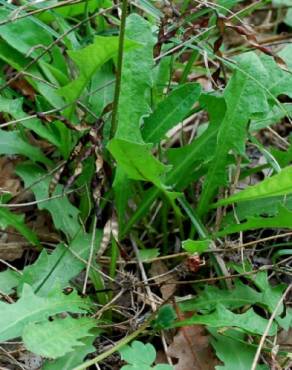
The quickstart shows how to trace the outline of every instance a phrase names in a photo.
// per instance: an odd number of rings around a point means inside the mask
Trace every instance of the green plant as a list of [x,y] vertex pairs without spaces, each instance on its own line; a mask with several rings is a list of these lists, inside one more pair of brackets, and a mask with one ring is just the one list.
[[[42,357],[44,369],[83,369],[100,361],[114,361],[108,356],[118,350],[126,364],[121,369],[171,369],[167,364],[153,365],[157,349],[167,351],[163,330],[177,329],[188,342],[187,326],[206,327],[210,337],[210,342],[221,363],[215,369],[249,368],[288,367],[289,353],[284,345],[275,346],[279,332],[291,328],[291,311],[283,299],[290,288],[287,284],[290,272],[292,212],[291,131],[292,67],[291,46],[279,30],[286,26],[291,31],[291,11],[285,1],[260,1],[247,4],[239,0],[153,2],[143,0],[130,4],[125,0],[121,4],[108,0],[53,1],[12,3],[0,0],[0,220],[1,234],[0,263],[0,341],[23,340],[25,350]],[[275,26],[259,40],[254,30],[245,24],[255,24],[268,11]],[[105,337],[117,344],[102,353],[94,354],[97,348],[108,347]],[[273,39],[282,43],[277,52],[265,45]],[[157,347],[134,340],[142,333],[144,342],[153,340]],[[134,324],[130,335],[122,323],[126,320]],[[237,38],[234,43],[228,37],[230,30]],[[9,252],[17,249],[17,259]],[[188,368],[195,368],[193,358]],[[264,356],[259,359],[257,347]]]
[[145,345],[145,344],[139,341],[135,341],[130,345],[126,345],[119,351],[121,356],[122,360],[126,361],[128,364],[123,366],[120,370],[136,370],[134,369],[148,370],[152,369],[159,370],[171,370],[172,368],[171,366],[164,364],[160,364],[153,366],[152,365],[155,360],[156,354],[155,348],[149,343]]

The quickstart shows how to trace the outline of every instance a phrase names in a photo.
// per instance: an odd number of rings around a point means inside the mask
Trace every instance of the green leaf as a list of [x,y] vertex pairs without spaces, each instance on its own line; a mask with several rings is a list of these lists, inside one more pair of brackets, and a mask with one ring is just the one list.
[[118,113],[118,125],[115,137],[135,142],[143,142],[141,135],[140,128],[142,117],[150,113],[150,90],[152,86],[152,68],[154,64],[153,57],[153,48],[155,41],[152,34],[151,24],[142,17],[134,13],[127,17],[126,26],[126,37],[141,46],[124,54],[119,102]]
[[271,197],[285,195],[292,193],[292,166],[285,168],[279,173],[273,176],[267,178],[254,186],[248,187],[242,191],[235,194],[228,198],[221,200],[214,205],[219,206],[237,202],[252,200],[258,200],[256,199]]
[[[268,83],[268,88],[272,95],[276,97],[283,94],[292,97],[292,76],[290,72],[284,71],[281,67],[280,69],[278,65],[272,57],[262,54],[261,57],[262,62],[269,74]],[[286,47],[281,50],[278,54],[287,64],[290,69],[292,65],[291,55],[292,49],[291,45],[287,45]],[[283,110],[285,108],[282,106]]]
[[144,125],[142,131],[143,138],[146,142],[157,143],[164,138],[164,135],[173,127],[184,119],[200,96],[201,88],[199,84],[193,83],[189,83],[180,86],[174,90],[162,101],[158,105],[155,111],[148,117],[144,118]]
[[[268,79],[267,72],[258,56],[254,53],[246,53],[239,58],[238,63],[238,69],[235,71],[224,92],[224,96],[227,106],[227,110],[223,120],[219,128],[217,139],[217,144],[215,149],[214,158],[210,165],[204,184],[198,207],[198,213],[201,215],[206,213],[210,202],[213,198],[219,186],[224,185],[226,181],[225,167],[227,163],[227,158],[229,151],[234,150],[243,155],[245,146],[245,140],[247,133],[247,126],[248,122],[254,114],[268,111],[268,105],[266,96],[262,86],[259,86],[258,81],[264,85]],[[249,98],[253,95],[253,99]]]
[[292,310],[289,306],[286,311],[286,314],[283,318],[279,316],[276,317],[276,320],[280,327],[287,331],[291,328],[292,328]]
[[[292,195],[288,195],[286,196],[272,197],[240,202],[236,206],[236,215],[239,221],[245,220],[251,216],[274,216],[278,213],[280,204],[289,210],[292,211]],[[230,212],[224,219],[222,226],[226,227],[233,223],[235,223],[234,214]]]
[[216,233],[216,236],[220,237],[234,233],[247,230],[253,230],[261,228],[281,228],[279,229],[288,228],[292,228],[292,211],[287,210],[284,206],[279,205],[278,212],[274,217],[258,217],[248,216],[247,221],[239,224],[233,224],[228,226]]
[[[63,288],[67,286],[70,280],[79,274],[85,267],[84,262],[80,261],[76,256],[86,261],[88,259],[90,251],[92,235],[84,233],[82,229],[67,247],[60,243],[53,252],[49,256],[45,249],[43,250],[35,263],[27,267],[23,270],[23,274],[21,278],[21,283],[18,288],[21,290],[23,284],[28,284],[37,290],[37,294],[40,296],[47,296],[52,289],[57,286]],[[102,235],[101,231],[97,229],[94,250],[99,245]]]
[[121,233],[124,228],[126,220],[125,217],[129,199],[133,193],[132,188],[133,181],[129,179],[123,169],[120,167],[116,169],[113,185],[115,200],[115,204],[117,212],[119,227],[119,233]]
[[[82,49],[68,51],[69,56],[74,62],[79,70],[79,76],[74,80],[65,86],[59,89],[59,93],[65,98],[68,103],[72,103],[79,98],[96,71],[109,60],[117,55],[119,38],[117,37],[110,37],[96,36],[92,44]],[[125,49],[133,48],[136,44],[128,40],[125,43]],[[71,115],[74,109],[74,104],[69,109],[69,115]]]
[[229,309],[234,309],[248,305],[256,304],[261,302],[263,295],[250,287],[244,284],[237,280],[235,286],[232,290],[227,290],[221,289],[215,286],[211,286],[209,285],[205,286],[204,290],[199,292],[198,297],[180,303],[179,306],[182,311],[195,311],[197,310],[204,313],[212,311],[215,309],[217,304],[221,304],[225,307]]
[[[150,147],[146,146],[143,141],[140,129],[141,119],[152,111],[150,110],[152,79],[152,69],[154,64],[153,57],[153,47],[155,41],[152,34],[151,24],[141,17],[136,14],[132,14],[127,18],[126,25],[126,37],[142,46],[134,50],[131,50],[124,54],[121,81],[121,88],[119,100],[118,115],[118,124],[115,138],[117,138],[140,144],[143,151],[150,162],[157,168],[158,172],[155,181],[156,185],[161,186],[160,174],[164,173],[163,165],[158,162],[150,153]],[[118,217],[120,224],[120,231],[124,230],[125,215],[129,197],[131,196],[131,178],[142,177],[142,181],[145,181],[144,174],[136,176],[136,170],[140,171],[142,168],[135,168],[137,163],[132,166],[125,163],[125,158],[121,157],[122,163],[118,163],[114,184],[115,199],[117,206]],[[135,145],[131,143],[132,148]],[[152,181],[147,178],[146,181]]]
[[110,62],[104,65],[93,75],[92,80],[90,86],[88,100],[88,106],[97,116],[101,116],[102,113],[105,107],[113,101],[114,91],[114,84],[115,76],[112,70],[113,68],[112,63]]
[[[14,48],[20,52],[26,55],[31,50],[31,57],[37,57],[43,49],[40,48],[31,49],[35,46],[39,45],[43,45],[47,46],[53,41],[52,36],[47,31],[47,26],[42,27],[41,22],[37,20],[33,17],[26,17],[22,19],[1,26],[0,30],[0,34],[3,39]],[[11,12],[2,6],[0,10],[0,21],[6,20],[10,16]],[[45,57],[49,60],[49,55]]]
[[11,226],[18,231],[30,242],[34,245],[39,245],[39,241],[37,236],[30,228],[25,225],[24,220],[24,215],[16,214],[12,213],[9,209],[5,208],[1,208],[1,203],[0,206],[0,226],[5,229],[9,226]]
[[[216,366],[216,370],[234,370],[235,365],[237,370],[246,370],[251,368],[256,352],[256,348],[254,348],[249,345],[235,339],[229,337],[225,335],[222,335],[212,330],[212,336],[211,343],[215,350],[217,357],[225,364],[222,366]],[[265,365],[257,365],[256,370],[268,370],[268,367]]]
[[[292,142],[292,136],[289,137],[290,144],[289,148],[285,151],[272,148],[270,151],[273,156],[277,161],[281,167],[285,167],[291,164],[292,160],[292,145],[291,140]],[[292,104],[291,105],[292,107]]]
[[60,358],[54,361],[49,361],[47,360],[44,364],[42,368],[42,370],[54,370],[58,369],[67,370],[71,370],[82,363],[84,359],[88,354],[96,351],[96,349],[92,344],[94,337],[87,337],[83,339],[82,338],[83,345],[78,347],[78,350],[71,352]]
[[279,300],[283,291],[284,286],[271,287],[269,283],[259,292],[236,279],[234,288],[230,290],[226,290],[218,287],[209,285],[205,286],[204,290],[199,292],[197,297],[180,303],[179,306],[182,311],[198,311],[205,313],[215,310],[217,304],[221,304],[228,309],[235,309],[249,305],[256,305],[263,306],[268,309],[272,313],[275,306]]
[[72,317],[67,317],[64,319],[56,318],[52,321],[47,321],[39,323],[30,323],[24,328],[22,336],[25,347],[30,351],[41,356],[54,359],[63,356],[68,353],[78,349],[79,346],[83,346],[84,344],[80,339],[93,335],[88,332],[96,326],[96,321],[85,317],[77,319],[73,319]]
[[[216,136],[218,132],[218,125],[220,122],[220,117],[225,111],[225,103],[223,99],[219,97],[211,95],[207,97],[205,104],[211,117],[212,122],[209,127],[199,138],[195,139],[192,143],[181,148],[167,150],[167,155],[171,164],[173,164],[173,168],[167,173],[165,183],[170,186],[172,186],[179,191],[189,184],[190,175],[194,170],[196,163],[209,160],[213,153],[205,148],[213,148],[216,144]],[[160,194],[160,190],[157,188],[155,189],[150,189],[144,193],[144,196],[136,211],[129,220],[123,232],[124,236],[135,223],[145,216],[150,207]]]
[[[57,107],[59,108],[64,106],[64,102],[62,98],[58,95],[56,89],[44,81],[43,80],[43,75],[40,71],[36,65],[32,65],[27,71],[27,72],[36,78],[24,77],[29,82],[53,107]],[[25,57],[20,53],[16,50],[11,47],[4,41],[0,39],[0,58],[18,71],[22,71],[27,65],[31,60],[31,59]]]
[[64,294],[58,290],[53,291],[45,298],[36,296],[30,286],[25,284],[22,293],[21,298],[15,303],[11,304],[0,302],[0,341],[6,341],[21,336],[24,328],[28,323],[42,321],[50,316],[64,312],[81,313],[86,312],[86,310],[90,308],[88,301],[79,297],[76,292],[72,292],[69,296]]
[[[196,315],[188,319],[177,322],[173,324],[173,327],[179,327],[191,325],[201,324],[216,328],[225,327],[235,327],[240,329],[245,332],[253,334],[261,335],[264,333],[269,321],[256,314],[252,308],[242,314],[236,314],[230,311],[220,304],[216,305],[216,311],[207,315]],[[277,325],[273,323],[269,332],[269,335],[275,335],[277,331]]]
[[11,155],[22,155],[34,161],[37,161],[44,164],[50,165],[51,161],[48,159],[46,157],[39,148],[31,145],[25,141],[19,131],[15,130],[16,131],[8,131],[0,130],[0,154]]
[[281,122],[282,119],[286,116],[292,116],[292,104],[290,103],[284,103],[286,104],[282,104],[282,106],[276,105],[267,113],[267,115],[261,118],[252,121],[249,128],[249,131],[252,132],[258,131],[262,129]]
[[[278,303],[281,298],[283,293],[286,288],[286,284],[280,284],[275,286],[271,286],[269,280],[267,271],[261,271],[254,275],[246,275],[246,279],[247,279],[254,283],[257,288],[261,291],[263,295],[262,299],[262,303],[267,306],[270,312],[273,313]],[[245,269],[242,265],[232,264],[230,265],[239,273],[243,273],[247,271],[252,271],[252,266],[245,261]],[[282,304],[277,311],[277,315],[281,315],[284,309],[284,305]]]
[[200,254],[201,253],[205,252],[208,248],[210,244],[211,241],[209,240],[199,240],[195,241],[189,239],[182,242],[182,248],[189,253],[193,254],[196,253]]
[[205,107],[210,117],[210,123],[207,129],[197,138],[192,143],[179,148],[172,148],[168,150],[166,154],[169,161],[173,166],[172,170],[169,173],[166,180],[167,184],[173,186],[179,190],[184,189],[192,180],[191,176],[198,167],[207,162],[214,156],[213,148],[216,147],[218,130],[218,127],[221,121],[221,117],[225,114],[226,108],[225,100],[220,96],[204,94],[205,95],[201,95],[200,102],[203,107]]
[[137,143],[119,139],[113,139],[108,143],[107,147],[119,165],[130,179],[146,181],[150,181],[160,189],[164,189],[164,186],[162,182],[161,177],[167,169],[167,167],[157,160],[150,152],[152,144]]
[[[68,237],[73,238],[81,228],[78,216],[80,211],[71,204],[66,196],[38,203],[38,209],[45,209],[49,211],[53,219],[54,225],[56,228],[64,232]],[[53,176],[44,176],[48,173],[40,167],[29,163],[23,163],[17,167],[16,173],[24,180],[26,187],[31,187],[37,201],[48,199],[49,185]],[[63,187],[58,185],[53,195],[62,194]]]
[[288,26],[292,27],[292,9],[290,9],[292,8],[288,9],[286,16],[284,20],[284,21]]
[[131,345],[127,345],[121,348],[120,353],[122,359],[130,364],[134,365],[138,365],[138,364],[142,366],[145,365],[151,366],[154,361],[156,357],[156,353],[155,349],[152,344],[149,343],[145,344],[139,341],[134,341]]
[[139,250],[139,256],[141,260],[142,261],[147,261],[147,260],[155,258],[159,256],[159,249],[157,248],[150,248],[152,249],[147,249]]
[[172,305],[168,304],[162,306],[159,310],[156,319],[151,322],[151,326],[156,330],[166,329],[167,328],[171,327],[174,322],[177,318],[177,315]]
[[[41,137],[47,140],[56,146],[60,146],[60,142],[58,137],[56,135],[50,128],[50,126],[45,126],[40,120],[36,118],[31,119],[22,121],[20,124],[25,127],[31,130]],[[3,97],[0,97],[0,111],[2,112],[9,113],[15,120],[28,117],[29,115],[24,112],[22,108],[23,102],[23,98],[15,99],[7,99]]]
[[18,285],[19,281],[20,281],[21,275],[15,271],[11,270],[12,269],[7,269],[7,270],[0,272],[0,292],[8,295],[12,293],[14,288]]
[[[84,3],[78,3],[74,4],[74,3],[71,4],[69,3],[54,9],[53,10],[52,12],[46,11],[40,13],[39,17],[43,22],[50,23],[56,20],[56,14],[57,14],[65,18],[73,18],[84,14]],[[98,1],[94,0],[88,0],[88,12],[90,13],[94,11],[99,6],[100,6]],[[42,2],[34,4],[36,8],[42,8],[48,5],[47,4],[47,3],[42,4]],[[55,0],[54,3],[57,4],[57,1]]]

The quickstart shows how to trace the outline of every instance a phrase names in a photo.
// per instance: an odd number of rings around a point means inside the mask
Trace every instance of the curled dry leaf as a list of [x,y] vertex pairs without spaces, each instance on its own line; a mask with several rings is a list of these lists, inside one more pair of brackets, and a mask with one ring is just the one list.
[[177,364],[174,367],[175,370],[214,370],[218,362],[214,355],[210,346],[208,336],[206,335],[204,327],[201,325],[196,325],[192,326],[188,326],[181,328],[175,336],[171,344],[168,349],[168,354],[169,356],[178,360]]
[[21,184],[20,180],[15,174],[15,167],[17,164],[18,160],[16,160],[6,157],[1,157],[0,160],[0,189],[1,193],[3,192],[7,192],[11,193],[12,196],[16,195],[20,190],[21,188]]
[[2,259],[6,261],[13,261],[17,259],[21,258],[24,250],[23,247],[23,243],[15,243],[11,242],[13,243],[0,243],[0,259]]
[[33,87],[23,78],[18,78],[10,83],[9,86],[13,89],[20,92],[22,95],[23,96],[28,98],[29,100],[34,101],[35,101],[35,97],[36,93]]
[[153,262],[149,272],[151,277],[155,278],[155,282],[159,284],[160,284],[167,281],[168,284],[163,285],[163,283],[160,288],[160,289],[162,296],[163,299],[165,300],[172,296],[174,293],[176,289],[176,284],[173,283],[178,280],[178,277],[176,272],[172,272],[168,273],[169,271],[168,267],[163,262],[158,260],[158,261]]

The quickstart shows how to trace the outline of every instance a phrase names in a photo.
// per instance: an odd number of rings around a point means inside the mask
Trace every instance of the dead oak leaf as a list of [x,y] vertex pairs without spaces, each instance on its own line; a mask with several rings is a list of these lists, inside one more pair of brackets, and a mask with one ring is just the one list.
[[[174,293],[176,289],[176,285],[175,283],[178,279],[176,272],[173,272],[169,273],[169,269],[167,268],[166,264],[161,261],[157,261],[153,262],[149,271],[150,275],[154,279],[157,284],[161,284],[160,290],[161,292],[162,298],[165,300],[171,297]],[[167,281],[167,284],[162,284]]]
[[208,335],[206,335],[204,327],[201,325],[195,325],[193,326],[188,326],[181,328],[175,336],[172,343],[170,345],[167,352],[169,356],[178,360],[177,364],[174,367],[175,370],[214,370],[216,365],[218,365],[218,361],[215,357],[209,344],[209,340]]

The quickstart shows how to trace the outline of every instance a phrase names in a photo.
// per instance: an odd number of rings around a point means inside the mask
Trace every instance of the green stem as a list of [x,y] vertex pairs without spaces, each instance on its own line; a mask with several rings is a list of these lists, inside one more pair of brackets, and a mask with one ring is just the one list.
[[124,47],[125,31],[127,11],[128,0],[123,0],[122,5],[122,12],[120,28],[119,43],[118,57],[117,64],[117,69],[115,89],[113,106],[112,117],[110,136],[111,138],[114,137],[117,129],[117,119],[120,93],[121,89],[122,67],[123,61]]

